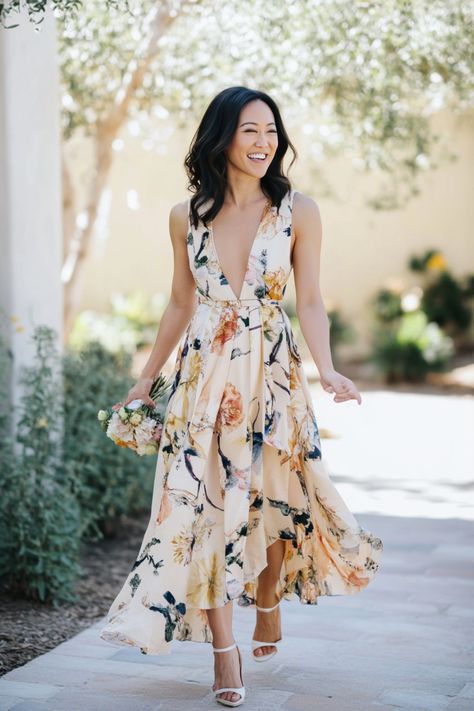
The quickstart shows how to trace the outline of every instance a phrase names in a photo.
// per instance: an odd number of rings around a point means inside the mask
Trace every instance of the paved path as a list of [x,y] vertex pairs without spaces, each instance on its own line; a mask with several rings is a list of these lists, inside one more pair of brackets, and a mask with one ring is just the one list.
[[[298,601],[282,603],[284,639],[278,656],[261,666],[249,659],[254,612],[235,606],[235,635],[243,653],[247,700],[242,707],[248,711],[363,711],[396,709],[410,711],[474,711],[474,508],[472,499],[474,462],[472,439],[474,397],[395,393],[382,389],[363,393],[363,405],[352,402],[337,404],[318,385],[312,388],[320,427],[332,435],[321,443],[334,483],[362,525],[384,539],[384,553],[379,572],[369,588],[353,596],[321,597],[317,606],[302,606]],[[102,622],[0,679],[0,711],[181,711],[186,704],[190,711],[224,708],[214,700],[212,692],[212,656],[210,646],[188,642],[174,642],[171,656],[144,656],[136,648],[116,648],[97,637]]]
[[[278,656],[261,666],[249,659],[253,611],[235,606],[235,635],[244,655],[244,678],[247,688],[246,711],[362,711],[395,709],[409,711],[474,711],[474,581],[472,576],[474,557],[474,522],[453,519],[435,520],[368,515],[357,515],[361,524],[384,538],[384,559],[376,578],[367,589],[353,596],[321,597],[317,606],[303,606],[298,601],[282,603],[284,640]],[[189,642],[173,642],[171,655],[145,656],[133,648],[117,648],[98,638],[100,623],[0,679],[0,711],[181,711],[186,706],[192,711],[222,708],[209,690],[212,683],[212,658],[210,646]]]

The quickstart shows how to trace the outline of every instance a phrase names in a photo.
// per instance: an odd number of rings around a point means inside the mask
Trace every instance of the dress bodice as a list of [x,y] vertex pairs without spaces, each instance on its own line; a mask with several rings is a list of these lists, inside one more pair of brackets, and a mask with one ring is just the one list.
[[266,208],[259,225],[251,247],[240,295],[235,294],[221,266],[212,233],[212,224],[207,228],[200,219],[196,228],[191,224],[188,204],[188,224],[187,247],[190,267],[194,278],[199,299],[208,303],[216,302],[217,307],[221,302],[233,303],[262,301],[278,302],[283,298],[292,267],[291,260],[292,215],[294,190],[289,190],[282,199],[279,210],[274,204]]

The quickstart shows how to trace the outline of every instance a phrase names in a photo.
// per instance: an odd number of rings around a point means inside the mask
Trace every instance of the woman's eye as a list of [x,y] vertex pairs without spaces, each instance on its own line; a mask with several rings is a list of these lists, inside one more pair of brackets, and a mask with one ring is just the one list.
[[[256,132],[256,130],[252,129],[247,129],[243,132]],[[269,132],[276,133],[278,132],[276,131],[278,130],[272,129],[270,130],[269,131]]]

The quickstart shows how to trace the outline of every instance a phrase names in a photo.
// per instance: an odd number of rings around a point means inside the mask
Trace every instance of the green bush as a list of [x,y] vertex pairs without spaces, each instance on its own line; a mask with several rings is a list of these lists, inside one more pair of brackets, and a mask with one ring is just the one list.
[[0,584],[3,590],[56,605],[74,598],[74,584],[80,572],[79,560],[81,540],[93,540],[115,533],[122,514],[131,515],[150,509],[156,460],[152,457],[139,457],[131,451],[120,448],[104,435],[97,419],[97,411],[121,399],[135,380],[130,375],[131,356],[125,352],[111,353],[98,343],[90,343],[80,352],[66,351],[62,358],[56,352],[54,330],[41,326],[34,331],[35,351],[33,365],[23,369],[21,378],[22,394],[15,427],[8,386],[11,379],[11,355],[4,339],[0,336]]
[[439,250],[429,249],[422,256],[413,255],[408,261],[408,266],[411,271],[422,275],[421,283],[407,288],[381,288],[373,301],[376,323],[373,334],[373,349],[369,360],[376,364],[388,382],[400,380],[423,380],[429,371],[444,371],[449,365],[456,348],[461,348],[465,343],[469,346],[468,330],[472,320],[472,299],[474,295],[474,275],[469,275],[463,279],[455,279],[448,270],[445,258]]
[[81,510],[81,538],[91,540],[114,534],[122,514],[132,514],[150,507],[156,459],[151,457],[139,457],[129,450],[122,449],[105,436],[98,423],[97,412],[101,407],[108,407],[124,397],[134,381],[130,374],[131,356],[123,351],[112,353],[108,351],[99,343],[89,343],[79,352],[66,352],[63,358],[65,427],[64,434],[64,454],[72,470],[74,491]]
[[429,320],[435,322],[446,330],[449,335],[458,338],[469,329],[472,321],[472,300],[474,296],[474,275],[470,274],[460,279],[456,279],[450,272],[446,261],[441,251],[429,249],[420,257],[415,255],[410,258],[408,265],[411,271],[424,274],[425,281],[420,305],[427,315]]
[[80,572],[79,507],[72,490],[70,471],[63,458],[61,449],[62,429],[62,406],[60,372],[60,362],[54,345],[55,335],[53,330],[41,325],[34,332],[35,358],[34,365],[23,369],[21,374],[22,396],[19,408],[19,418],[13,441],[9,433],[6,410],[8,374],[8,353],[3,338],[0,345],[2,373],[2,407],[0,419],[3,443],[0,449],[2,473],[0,484],[0,579],[2,588],[27,597],[57,604],[66,600],[74,600],[73,585]]
[[387,382],[394,382],[403,380],[412,381],[418,381],[423,380],[428,372],[444,370],[449,364],[453,351],[452,339],[444,334],[441,328],[435,322],[429,322],[425,313],[420,310],[405,313],[393,325],[379,328],[374,334],[372,353],[369,360],[374,363],[383,374]]
[[115,293],[110,297],[111,309],[108,313],[99,312],[92,310],[84,310],[75,319],[68,343],[70,349],[78,351],[84,349],[89,342],[98,342],[108,351],[118,354],[122,351],[126,351],[131,354],[141,347],[154,343],[156,335],[156,329],[166,306],[167,299],[165,293],[156,293],[152,297],[141,291],[135,291],[128,294]]
[[[352,342],[355,337],[355,333],[354,329],[343,317],[339,309],[334,308],[326,310],[330,324],[330,343],[333,360],[336,365],[339,361],[338,350],[340,344]],[[298,342],[302,342],[303,338],[299,321],[297,316],[295,304],[293,300],[287,300],[284,304],[285,311],[288,314],[295,337]]]

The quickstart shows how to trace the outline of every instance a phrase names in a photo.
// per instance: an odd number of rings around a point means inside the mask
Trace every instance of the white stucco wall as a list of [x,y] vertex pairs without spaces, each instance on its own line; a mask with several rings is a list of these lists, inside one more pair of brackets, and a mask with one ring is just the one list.
[[[17,381],[20,365],[29,363],[32,353],[31,336],[36,325],[45,324],[55,329],[59,337],[58,346],[62,350],[62,327],[63,313],[60,274],[62,256],[58,86],[54,18],[48,12],[39,32],[35,32],[32,25],[24,17],[20,27],[0,30],[0,304],[2,311],[2,332],[9,338],[14,357],[13,386]],[[14,401],[18,398],[18,388],[13,387]]]

